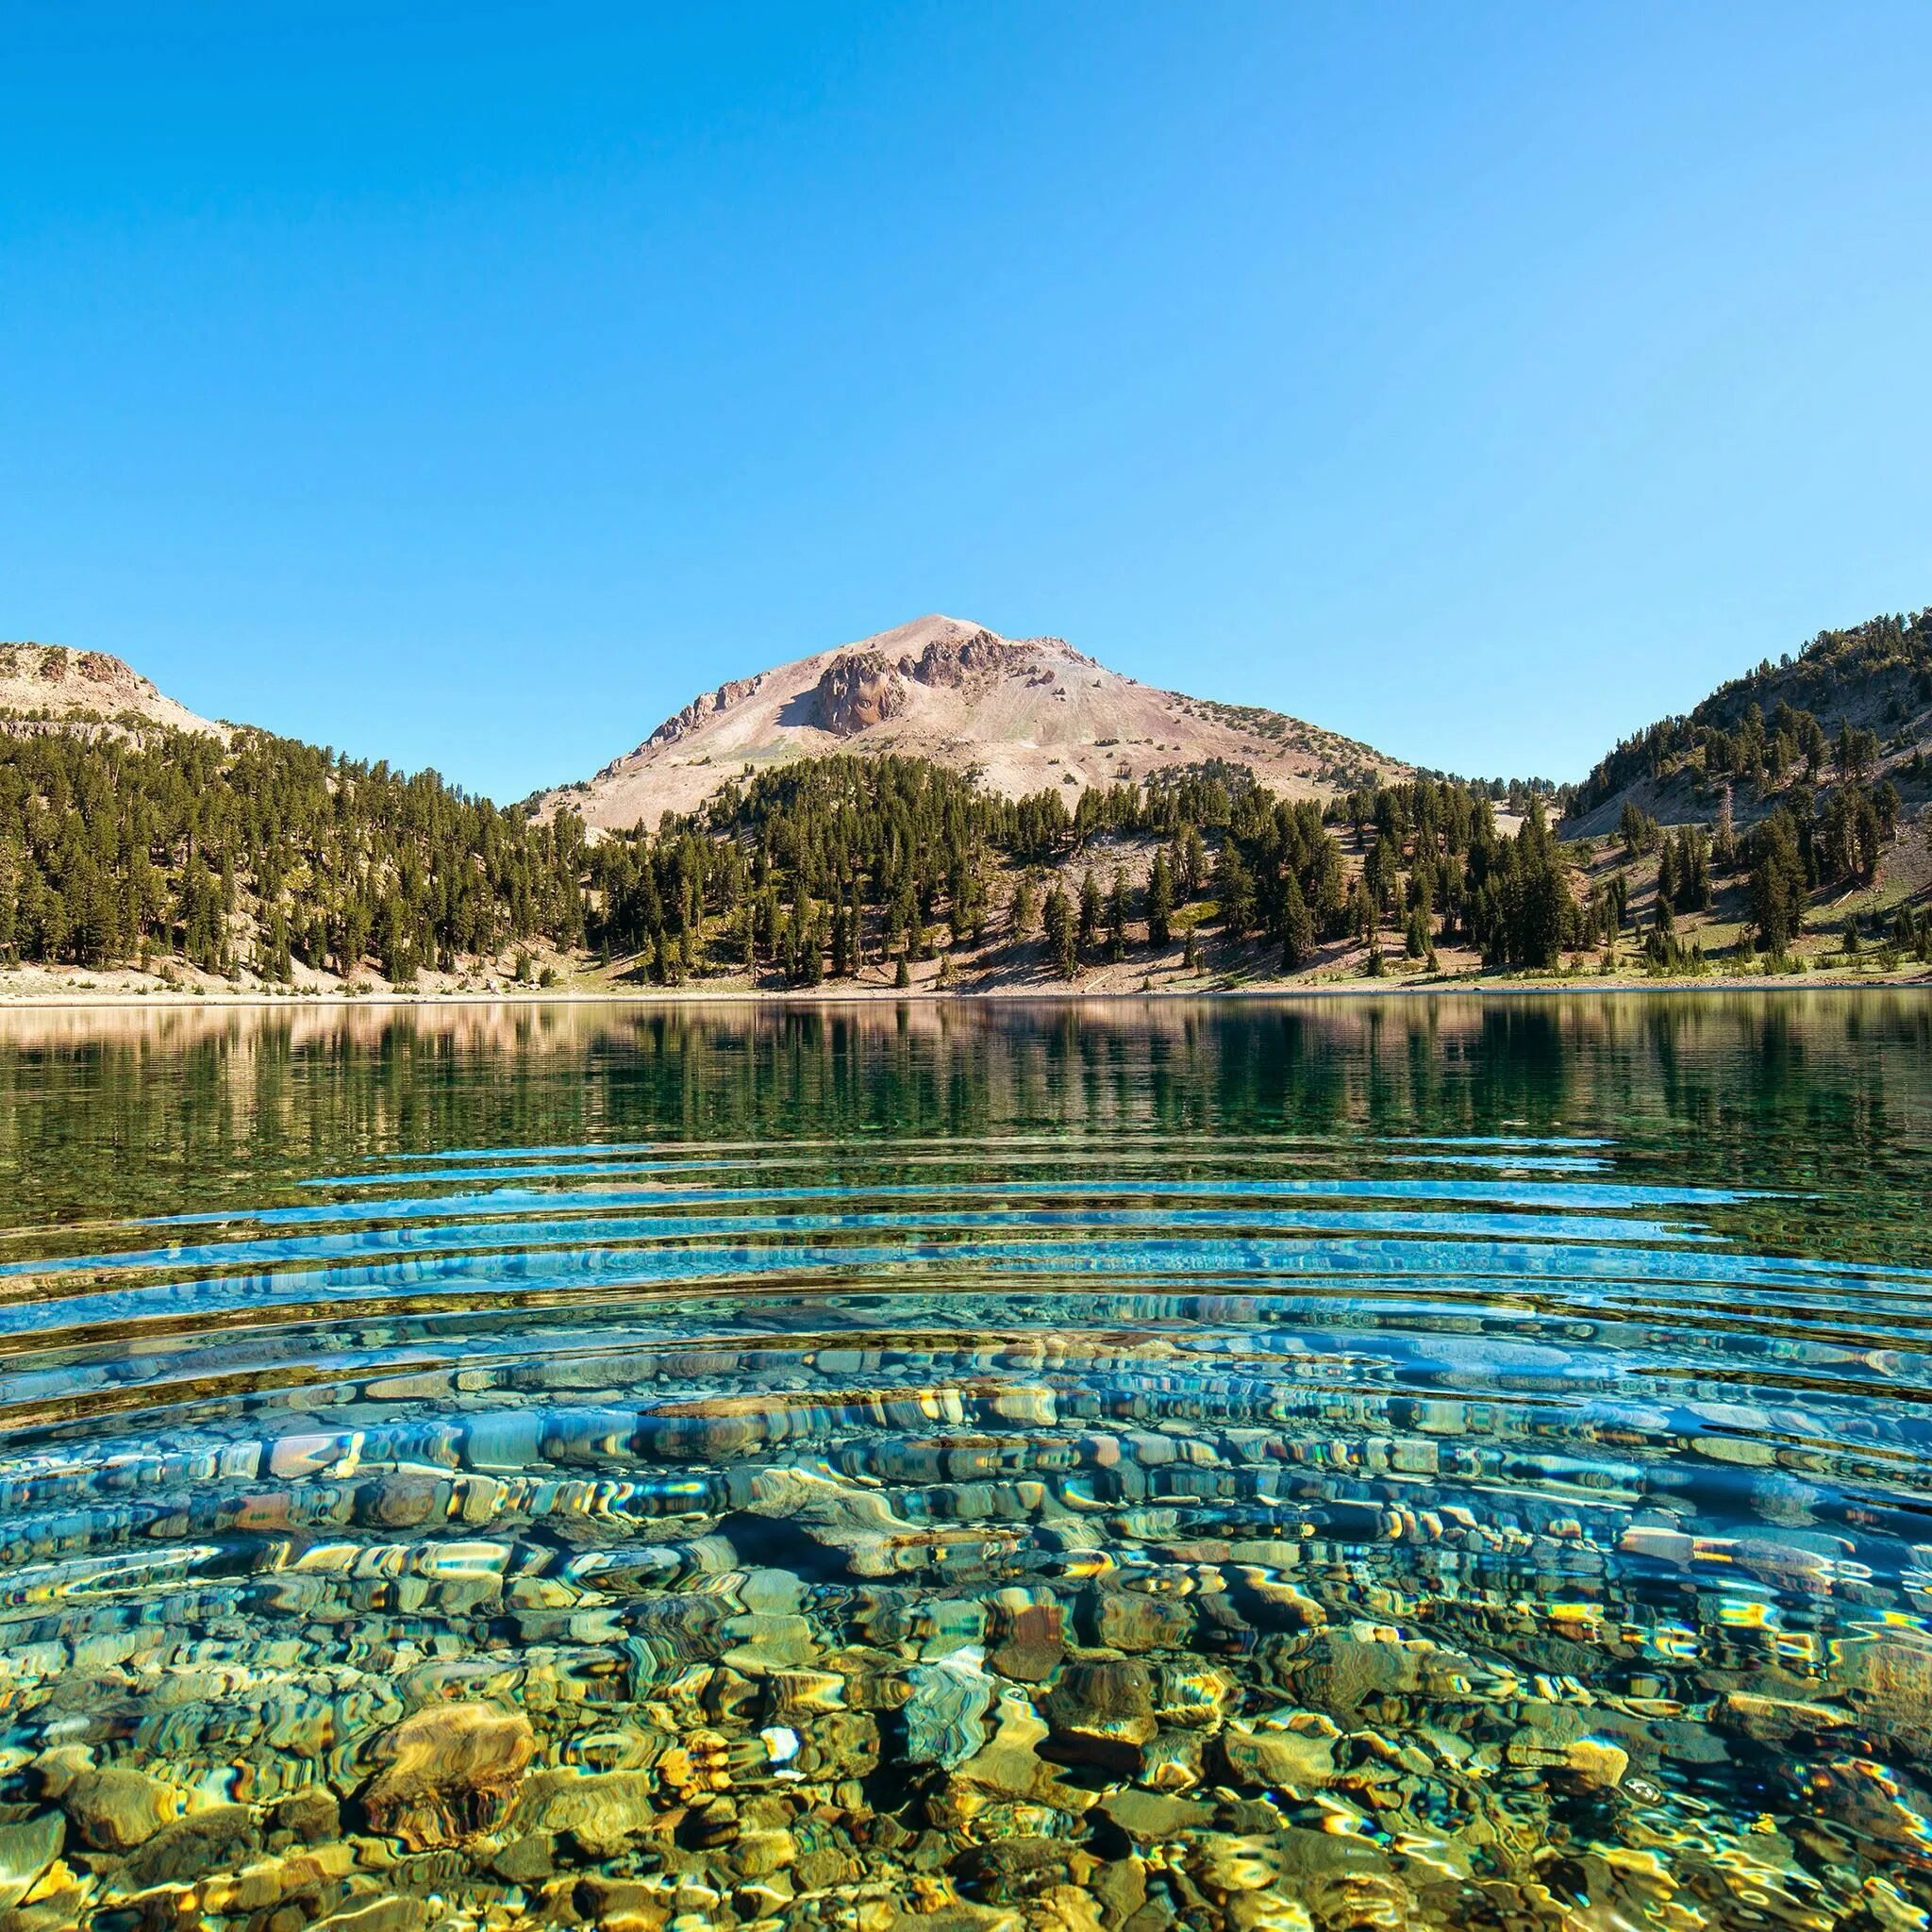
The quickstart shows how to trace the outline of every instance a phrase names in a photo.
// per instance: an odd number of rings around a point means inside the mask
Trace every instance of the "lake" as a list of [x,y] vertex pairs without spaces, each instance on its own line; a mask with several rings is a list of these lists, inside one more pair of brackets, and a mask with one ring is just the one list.
[[1932,1881],[1932,998],[1805,992],[810,1007],[584,1006],[11,1011],[0,1025],[0,1927],[301,1926],[959,1927],[1924,1926]]

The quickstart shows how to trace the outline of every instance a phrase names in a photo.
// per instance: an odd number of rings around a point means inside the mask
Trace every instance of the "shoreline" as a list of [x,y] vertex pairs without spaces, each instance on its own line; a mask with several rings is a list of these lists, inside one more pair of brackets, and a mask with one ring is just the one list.
[[1888,975],[1790,974],[1686,978],[1465,978],[1391,983],[1364,979],[1324,985],[1083,990],[1076,985],[967,991],[921,988],[848,988],[835,991],[664,988],[588,991],[549,989],[412,992],[385,991],[350,995],[339,992],[54,991],[13,994],[0,987],[0,1016],[11,1010],[207,1010],[214,1008],[326,1010],[422,1008],[635,1006],[835,1007],[839,1006],[1089,1004],[1458,997],[1557,997],[1585,993],[1657,994],[1904,991],[1932,992],[1932,971]]

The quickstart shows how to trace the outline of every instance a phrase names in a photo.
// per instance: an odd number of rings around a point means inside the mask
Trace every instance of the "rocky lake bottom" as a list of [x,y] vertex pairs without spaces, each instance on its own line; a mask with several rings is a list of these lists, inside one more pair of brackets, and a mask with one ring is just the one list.
[[8,1016],[0,1035],[0,1928],[854,1928],[1860,1927],[1932,1924],[1932,1001],[1912,992],[1025,1008]]

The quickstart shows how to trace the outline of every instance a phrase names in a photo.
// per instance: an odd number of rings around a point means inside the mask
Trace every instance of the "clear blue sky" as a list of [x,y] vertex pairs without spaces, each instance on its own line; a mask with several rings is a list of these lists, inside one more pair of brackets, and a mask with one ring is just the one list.
[[122,653],[191,705],[516,796],[623,752],[699,687],[937,608],[1072,641],[1146,680],[1291,710],[1430,765],[1576,776],[1611,738],[1822,628],[1932,601],[1932,6],[843,6],[15,5],[0,67],[0,633]]

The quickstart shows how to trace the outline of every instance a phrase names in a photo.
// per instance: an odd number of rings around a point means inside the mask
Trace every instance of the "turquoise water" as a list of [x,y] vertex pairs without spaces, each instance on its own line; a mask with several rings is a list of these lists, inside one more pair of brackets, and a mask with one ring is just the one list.
[[1206,1002],[11,1013],[0,1025],[0,1924],[804,1926],[1924,1925],[1932,1896],[1932,1572],[1926,1391],[1932,1385],[1932,1003],[1919,993]]

